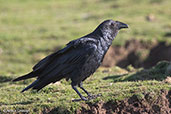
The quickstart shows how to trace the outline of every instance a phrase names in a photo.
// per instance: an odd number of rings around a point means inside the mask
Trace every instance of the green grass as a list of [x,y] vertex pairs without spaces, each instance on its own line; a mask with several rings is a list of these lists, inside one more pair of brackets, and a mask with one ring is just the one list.
[[170,68],[168,72],[167,69],[170,67],[171,63],[165,61],[161,61],[163,62],[160,62],[155,66],[150,69],[143,70],[141,69],[135,71],[131,73],[118,75],[108,76],[105,78],[103,79],[112,79],[115,81],[113,82],[118,82],[118,81],[122,82],[127,81],[139,81],[150,80],[154,80],[161,81],[165,79],[166,77],[171,75],[170,70],[171,72]]
[[[109,68],[101,68],[91,77],[87,79],[84,83],[85,88],[94,94],[100,93],[103,95],[96,99],[86,102],[89,103],[93,103],[97,102],[101,100],[106,102],[109,101],[122,100],[129,97],[133,95],[136,95],[143,99],[145,93],[151,92],[156,95],[154,97],[158,96],[161,89],[170,90],[171,88],[171,84],[163,82],[167,76],[171,75],[167,70],[171,63],[165,62],[161,62],[154,67],[148,70],[139,69],[137,73],[129,72],[123,69],[117,67]],[[19,111],[22,109],[27,110],[31,113],[35,112],[39,113],[45,110],[51,110],[56,111],[59,113],[65,112],[72,113],[77,109],[79,109],[84,102],[85,101],[77,102],[72,102],[72,99],[79,98],[78,96],[71,87],[69,82],[63,80],[59,83],[53,84],[54,85],[49,85],[41,90],[40,92],[37,92],[30,90],[24,93],[19,92],[35,79],[28,79],[30,80],[13,83],[14,82],[1,82],[0,87],[0,108],[1,112],[8,110],[15,110]],[[116,73],[118,75],[112,75]]]
[[[112,19],[122,21],[129,25],[129,29],[120,31],[120,32],[114,42],[113,41],[114,45],[123,45],[126,40],[135,39],[141,39],[145,41],[152,40],[166,41],[171,43],[171,39],[164,36],[171,31],[171,26],[170,21],[171,17],[170,12],[170,7],[171,3],[170,0],[156,0],[158,1],[150,0],[141,1],[137,0],[115,0],[117,1],[109,0],[106,1],[102,0],[97,0],[93,1],[91,0],[83,1],[77,0],[73,1],[65,0],[58,0],[60,1],[50,0],[47,1],[43,0],[23,0],[0,0],[0,47],[1,51],[0,56],[0,61],[1,75],[12,75],[10,74],[20,75],[26,72],[28,72],[35,63],[42,58],[53,51],[57,47],[62,47],[71,40],[78,38],[93,31],[97,26],[101,22],[106,19]],[[146,18],[149,14],[153,14],[155,16],[155,20],[151,22],[147,21]]]
[[[4,108],[4,111],[11,109],[15,110],[26,109],[30,112],[41,112],[47,109],[53,109],[57,112],[62,112],[67,110],[68,113],[74,112],[75,109],[79,107],[82,102],[71,102],[71,99],[78,97],[71,88],[69,82],[63,81],[55,85],[49,85],[39,92],[29,91],[21,95],[20,91],[35,79],[32,79],[15,83],[9,81],[30,71],[33,65],[41,59],[56,49],[62,48],[67,43],[71,40],[78,38],[93,31],[99,23],[106,19],[112,19],[121,21],[126,23],[129,25],[129,29],[120,31],[117,37],[113,43],[113,45],[123,45],[127,40],[134,39],[140,39],[144,41],[166,41],[169,45],[171,42],[171,38],[166,34],[170,34],[171,28],[170,20],[171,20],[170,10],[171,2],[170,0],[142,0],[144,1],[136,0],[88,0],[84,1],[76,0],[73,1],[67,0],[0,0],[0,77],[0,114]],[[138,69],[134,69],[129,72],[123,69],[116,67],[107,69],[101,68],[91,77],[85,81],[85,86],[91,93],[102,93],[103,96],[90,102],[97,102],[101,99],[105,101],[114,100],[120,100],[135,94],[141,95],[144,92],[153,92],[157,93],[162,89],[171,89],[170,84],[162,82],[166,77],[171,75],[165,72],[169,63],[163,63],[165,67],[158,68],[161,64],[148,70]],[[155,16],[154,21],[147,21],[146,17],[151,14]]]

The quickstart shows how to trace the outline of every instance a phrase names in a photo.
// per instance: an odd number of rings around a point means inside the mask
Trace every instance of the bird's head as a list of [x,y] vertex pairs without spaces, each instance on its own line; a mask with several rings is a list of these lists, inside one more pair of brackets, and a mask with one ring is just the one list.
[[119,30],[124,28],[128,28],[128,25],[124,23],[118,21],[110,20],[106,20],[100,24],[99,27],[102,29],[107,30],[111,31],[110,30],[114,31]]
[[128,28],[128,25],[124,23],[118,21],[110,20],[106,20],[100,24],[96,29],[95,31],[101,33],[103,34],[101,35],[112,35],[110,36],[115,37],[119,30],[124,28]]

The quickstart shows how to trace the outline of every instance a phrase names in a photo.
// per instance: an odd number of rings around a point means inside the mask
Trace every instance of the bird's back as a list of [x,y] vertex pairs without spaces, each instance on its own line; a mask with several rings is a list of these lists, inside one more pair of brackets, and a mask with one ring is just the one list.
[[38,76],[37,80],[23,90],[22,92],[31,88],[39,90],[46,86],[47,85],[52,82],[55,82],[60,80],[63,78],[71,79],[72,83],[71,84],[73,88],[80,96],[82,98],[81,94],[77,91],[75,87],[76,85],[80,85],[82,81],[83,81],[92,74],[93,74],[100,65],[107,51],[112,43],[113,40],[116,36],[118,32],[121,28],[127,28],[129,27],[125,24],[117,21],[109,20],[105,20],[107,21],[102,22],[93,32],[85,36],[78,39],[72,41],[68,43],[66,47],[46,57],[39,62],[33,67],[33,71],[23,76],[14,79],[14,81],[17,81],[35,77]]

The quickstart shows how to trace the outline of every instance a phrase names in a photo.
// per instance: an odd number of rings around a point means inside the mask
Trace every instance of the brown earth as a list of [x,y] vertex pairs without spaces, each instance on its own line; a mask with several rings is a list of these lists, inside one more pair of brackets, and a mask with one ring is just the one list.
[[163,60],[171,61],[171,45],[167,45],[167,43],[165,42],[159,42],[161,43],[153,42],[146,42],[135,40],[129,40],[131,41],[127,41],[124,46],[114,46],[110,47],[106,55],[102,64],[102,66],[106,67],[110,67],[115,66],[115,65],[120,67],[125,68],[130,65],[131,65],[136,68],[142,67],[147,68],[149,68],[155,65],[160,61]]
[[148,93],[144,94],[144,98],[139,98],[135,95],[127,99],[120,101],[111,101],[106,103],[102,101],[99,102],[94,104],[89,103],[87,104],[82,104],[82,108],[77,110],[76,113],[79,114],[171,114],[171,91],[161,90],[160,96],[156,98],[154,94],[150,93]]

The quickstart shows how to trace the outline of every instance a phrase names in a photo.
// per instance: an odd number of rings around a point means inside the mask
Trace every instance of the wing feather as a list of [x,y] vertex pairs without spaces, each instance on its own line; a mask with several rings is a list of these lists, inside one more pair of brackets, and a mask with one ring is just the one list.
[[28,89],[32,87],[35,89],[39,90],[49,84],[49,83],[58,81],[63,78],[68,78],[72,76],[73,75],[78,74],[79,70],[78,70],[81,65],[85,63],[88,58],[97,48],[93,40],[84,39],[86,40],[78,39],[80,40],[75,40],[68,43],[66,47],[48,56],[43,59],[33,67],[33,71],[32,72],[37,74],[38,76],[36,83],[35,83],[25,89]]
[[67,47],[63,48],[65,49],[59,50],[59,51],[48,56],[42,60],[32,68],[35,70],[40,70],[41,72],[39,76],[38,75],[39,79],[43,79],[43,78],[47,77],[50,79],[54,79],[61,80],[56,77],[59,77],[64,78],[64,75],[69,73],[74,70],[77,65],[78,67],[78,64],[83,64],[88,56],[94,51],[95,47],[96,46],[92,45],[89,44],[93,42],[90,40],[82,40],[84,41],[78,40],[74,40],[67,44]]

